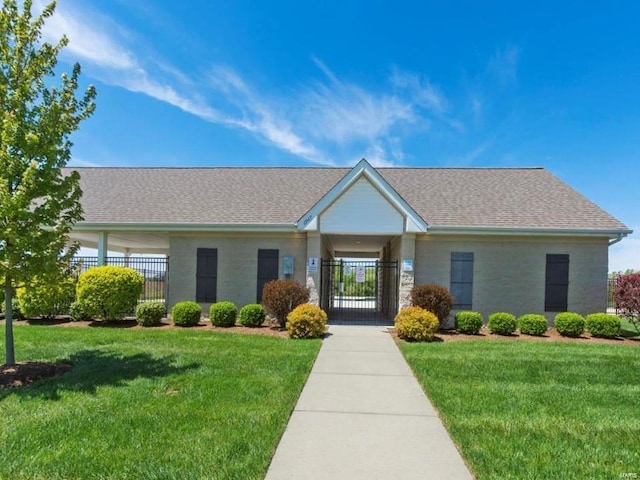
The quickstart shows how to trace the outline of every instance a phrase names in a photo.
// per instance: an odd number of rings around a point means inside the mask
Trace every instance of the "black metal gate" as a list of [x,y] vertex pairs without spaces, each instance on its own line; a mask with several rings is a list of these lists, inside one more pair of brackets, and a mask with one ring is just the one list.
[[323,259],[321,267],[321,306],[327,313],[331,324],[390,325],[397,311],[398,301],[398,261],[356,261]]

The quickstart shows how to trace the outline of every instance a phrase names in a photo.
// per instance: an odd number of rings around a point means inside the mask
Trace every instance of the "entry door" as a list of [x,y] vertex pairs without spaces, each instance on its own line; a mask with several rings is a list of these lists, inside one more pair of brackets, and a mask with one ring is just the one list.
[[258,256],[257,281],[257,303],[261,303],[263,288],[267,282],[278,279],[279,267],[279,249],[258,249]]

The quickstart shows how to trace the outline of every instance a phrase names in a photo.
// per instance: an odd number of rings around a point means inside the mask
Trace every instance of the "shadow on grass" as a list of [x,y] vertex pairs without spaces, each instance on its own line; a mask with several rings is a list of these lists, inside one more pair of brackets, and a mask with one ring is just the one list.
[[147,353],[140,353],[131,355],[95,350],[83,350],[72,355],[68,358],[55,363],[70,364],[74,367],[68,372],[59,376],[48,378],[44,378],[26,387],[6,389],[0,389],[0,401],[13,394],[20,396],[53,400],[59,400],[61,392],[81,392],[91,394],[95,394],[98,388],[104,386],[120,387],[126,386],[128,382],[137,378],[159,378],[181,373],[198,368],[199,364],[195,362],[184,366],[175,366],[175,356],[155,357]]

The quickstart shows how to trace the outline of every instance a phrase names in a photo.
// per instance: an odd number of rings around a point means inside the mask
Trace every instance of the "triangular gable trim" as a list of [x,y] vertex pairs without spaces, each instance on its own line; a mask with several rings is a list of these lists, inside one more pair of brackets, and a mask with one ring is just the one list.
[[398,210],[405,216],[405,233],[423,233],[427,231],[428,225],[417,213],[393,188],[364,157],[352,170],[348,173],[311,208],[298,220],[297,225],[298,230],[307,231],[318,231],[318,217],[323,212],[359,179],[364,177]]

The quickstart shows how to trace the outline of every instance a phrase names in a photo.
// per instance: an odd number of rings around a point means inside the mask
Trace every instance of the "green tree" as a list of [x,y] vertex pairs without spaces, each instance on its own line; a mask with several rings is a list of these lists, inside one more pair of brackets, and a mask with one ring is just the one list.
[[75,252],[75,248],[67,248],[70,229],[81,216],[79,176],[76,172],[63,176],[62,169],[70,159],[72,144],[68,136],[94,111],[95,88],[89,87],[80,99],[76,98],[80,66],[74,65],[71,74],[61,74],[58,86],[53,86],[58,53],[69,43],[64,35],[55,46],[41,40],[41,31],[45,21],[55,10],[55,2],[49,3],[38,17],[32,16],[32,1],[3,0],[0,16],[0,278],[4,278],[6,357],[6,364],[15,364],[11,300],[16,286],[28,282],[33,276],[46,276],[59,270]]

